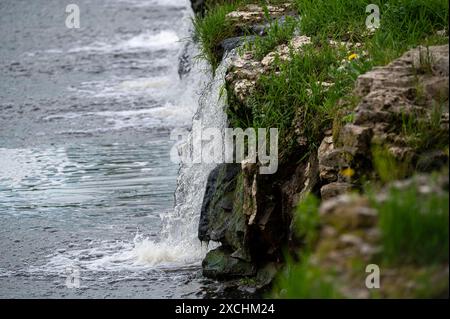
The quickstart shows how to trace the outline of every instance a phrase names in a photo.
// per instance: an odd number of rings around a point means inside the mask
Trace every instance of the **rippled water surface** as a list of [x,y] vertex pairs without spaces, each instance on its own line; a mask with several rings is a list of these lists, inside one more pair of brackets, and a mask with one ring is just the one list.
[[[110,298],[199,297],[204,283],[200,275],[198,258],[161,243],[161,218],[173,209],[178,167],[168,159],[173,143],[169,138],[170,128],[188,126],[196,108],[195,95],[190,94],[178,75],[178,60],[189,21],[188,0],[77,0],[81,13],[81,29],[65,28],[65,1],[49,0],[1,0],[0,8],[0,297],[87,297]],[[70,290],[65,282],[75,268],[80,272],[80,288]]]

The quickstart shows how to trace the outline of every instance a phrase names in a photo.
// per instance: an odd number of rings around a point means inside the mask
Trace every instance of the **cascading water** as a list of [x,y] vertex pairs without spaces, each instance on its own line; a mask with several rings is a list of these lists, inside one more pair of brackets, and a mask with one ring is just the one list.
[[[206,247],[201,244],[197,236],[201,207],[209,174],[216,167],[216,163],[196,163],[182,162],[180,167],[175,196],[175,206],[173,211],[162,216],[163,223],[161,241],[156,244],[147,240],[143,241],[144,245],[150,245],[151,249],[143,249],[139,243],[136,247],[145,255],[144,260],[152,262],[156,259],[161,262],[166,256],[173,261],[184,263],[197,263],[203,258],[207,250],[215,246],[214,242]],[[218,128],[222,133],[227,126],[227,117],[224,110],[226,103],[226,97],[220,92],[224,85],[225,74],[233,54],[226,56],[218,67],[214,76],[207,76],[212,73],[204,61],[198,61],[192,65],[192,69],[184,81],[186,85],[191,87],[186,91],[191,94],[200,88],[191,86],[200,82],[192,80],[201,78],[203,86],[198,103],[198,108],[193,119],[201,124],[202,131],[207,128]],[[186,139],[179,144],[178,149],[181,158],[193,158],[193,152],[194,138],[191,132]],[[203,143],[201,152],[210,152],[216,147],[216,143],[221,143],[220,139],[207,143]],[[192,45],[190,50],[197,51]],[[195,52],[191,52],[190,56],[195,56]]]

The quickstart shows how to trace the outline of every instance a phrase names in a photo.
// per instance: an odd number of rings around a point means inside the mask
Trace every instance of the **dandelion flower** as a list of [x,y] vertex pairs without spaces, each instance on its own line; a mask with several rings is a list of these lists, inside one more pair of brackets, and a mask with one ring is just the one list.
[[348,57],[349,62],[350,61],[351,61],[358,58],[359,57],[358,54],[354,53],[352,54]]

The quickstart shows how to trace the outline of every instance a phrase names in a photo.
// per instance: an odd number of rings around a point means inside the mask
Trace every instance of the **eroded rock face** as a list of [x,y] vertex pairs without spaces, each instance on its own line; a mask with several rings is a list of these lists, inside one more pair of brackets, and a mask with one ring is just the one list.
[[254,266],[253,270],[260,276],[259,271],[264,269],[266,265],[271,263],[278,264],[282,261],[283,250],[289,242],[296,239],[291,237],[291,230],[292,213],[298,201],[311,191],[316,190],[319,181],[317,157],[313,154],[310,159],[298,166],[294,160],[279,169],[280,174],[270,175],[258,175],[259,168],[256,164],[248,163],[219,165],[210,175],[203,203],[199,228],[199,238],[203,241],[216,241],[221,243],[221,247],[208,253],[203,263],[204,275],[216,278],[224,279],[238,276],[238,269],[242,277],[248,275],[249,265]]
[[219,242],[233,252],[245,248],[246,219],[244,214],[237,212],[242,210],[242,199],[237,191],[242,189],[243,184],[241,174],[240,166],[236,164],[221,164],[211,172],[208,180],[201,211],[198,236],[201,241],[206,242],[212,241]]
[[[422,154],[420,149],[413,147],[404,133],[405,117],[419,121],[429,121],[435,111],[432,106],[437,105],[442,106],[439,134],[448,135],[448,112],[449,58],[448,60],[449,46],[432,46],[428,50],[422,47],[411,50],[385,67],[378,67],[358,78],[354,93],[362,98],[355,111],[353,123],[344,125],[334,138],[330,135],[324,138],[318,152],[320,176],[324,184],[331,183],[322,187],[322,194],[329,198],[347,188],[352,189],[341,182],[347,183],[373,171],[372,150],[372,145],[381,145],[386,148],[390,155],[399,162],[407,162],[420,171],[430,171],[438,169],[448,162],[448,154],[440,150],[429,150]],[[351,169],[353,176],[344,176],[343,173]]]

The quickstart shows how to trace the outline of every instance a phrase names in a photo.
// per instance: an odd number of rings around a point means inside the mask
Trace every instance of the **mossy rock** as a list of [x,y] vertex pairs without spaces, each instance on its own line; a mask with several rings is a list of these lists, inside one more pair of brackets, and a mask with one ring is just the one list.
[[207,186],[202,207],[199,228],[199,239],[203,241],[213,241],[220,242],[234,250],[240,249],[244,247],[244,240],[246,229],[246,216],[242,213],[243,197],[243,186],[240,165],[234,164],[222,164],[212,171],[208,179]]
[[250,276],[254,276],[256,271],[255,267],[253,264],[236,257],[232,257],[232,251],[229,249],[222,246],[207,253],[207,254],[202,263],[203,271],[203,275],[206,277],[220,279],[226,279],[238,277]]

